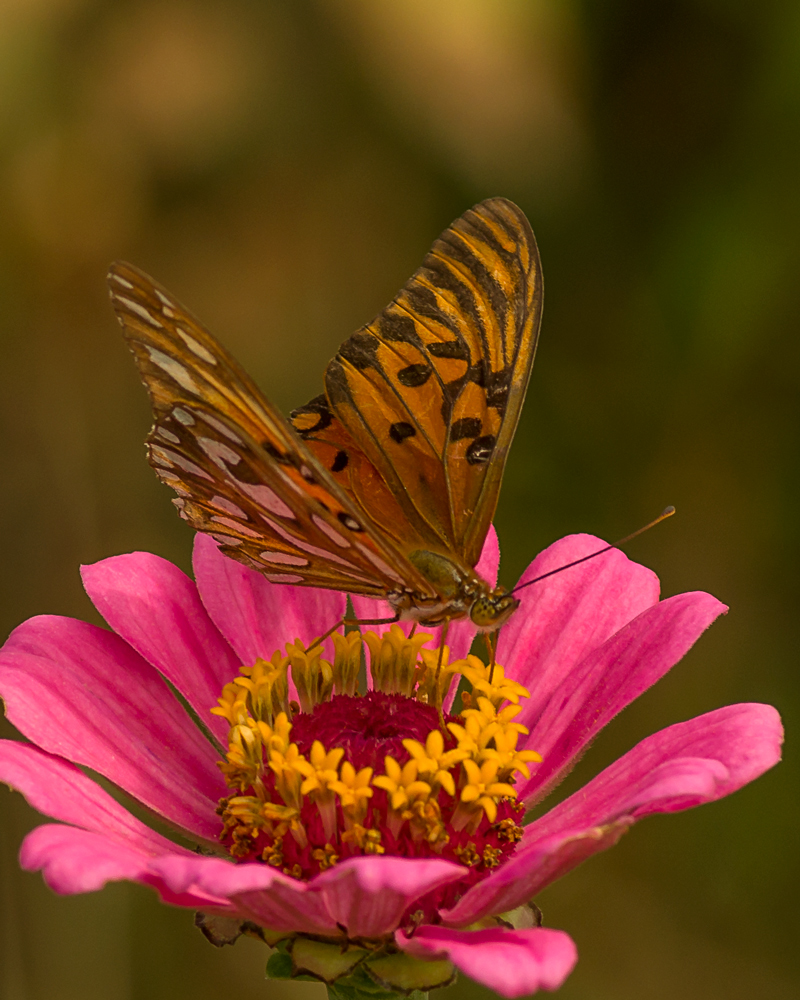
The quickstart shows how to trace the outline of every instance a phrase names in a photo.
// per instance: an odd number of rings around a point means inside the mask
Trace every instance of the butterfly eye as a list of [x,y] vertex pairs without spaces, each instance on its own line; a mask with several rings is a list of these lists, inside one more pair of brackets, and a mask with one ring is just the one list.
[[494,631],[500,628],[510,617],[519,605],[520,601],[510,595],[495,596],[485,595],[477,598],[470,610],[470,618],[473,624],[481,631]]

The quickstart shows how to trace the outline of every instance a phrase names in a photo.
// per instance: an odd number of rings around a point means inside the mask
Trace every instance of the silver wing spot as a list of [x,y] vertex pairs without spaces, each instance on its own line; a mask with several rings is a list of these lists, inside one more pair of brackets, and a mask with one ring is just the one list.
[[265,550],[260,553],[260,558],[269,562],[279,564],[292,565],[300,567],[306,567],[310,565],[310,560],[292,554],[277,551]]
[[155,328],[164,329],[163,324],[153,316],[146,308],[136,301],[120,295],[116,295],[117,300],[122,303],[131,311],[147,323]]
[[217,359],[198,341],[191,335],[180,327],[176,325],[176,329],[188,348],[196,355],[208,364],[217,365]]
[[336,554],[294,536],[276,522],[266,517],[264,519],[272,528],[277,533],[295,547],[312,555],[316,555],[329,562],[332,561],[347,568],[355,573],[359,572],[359,568]]
[[224,497],[219,496],[215,496],[211,498],[210,504],[234,516],[242,519],[246,521],[248,520],[247,514],[231,501]]
[[181,423],[187,426],[193,426],[196,422],[194,417],[186,411],[178,407],[172,409],[171,415]]
[[175,465],[187,472],[213,483],[212,477],[206,473],[203,469],[180,454],[153,444],[150,444],[150,453],[154,460],[161,459],[163,464]]
[[318,528],[337,545],[342,548],[351,547],[351,542],[340,534],[337,530],[327,523],[324,519],[314,513],[311,518]]
[[295,515],[289,506],[268,486],[249,484],[233,479],[236,486],[267,510],[278,516],[295,520]]
[[358,549],[385,575],[401,584],[405,581],[380,557],[373,552],[366,546],[357,542]]
[[238,546],[244,544],[244,540],[242,539],[220,534],[210,533],[210,535],[214,540],[223,545],[230,547]]
[[162,426],[157,426],[156,432],[159,437],[173,444],[180,444],[180,439],[179,437]]
[[150,356],[151,361],[160,368],[182,387],[195,395],[200,395],[199,388],[187,370],[175,359],[150,345],[144,344]]
[[261,537],[260,533],[227,517],[216,515],[211,517],[211,521],[223,525],[239,532],[251,538],[257,538]]
[[214,439],[199,436],[195,439],[202,449],[216,465],[224,471],[227,471],[227,466],[238,464],[241,460],[241,455],[234,451],[226,445]]
[[244,443],[240,437],[225,424],[221,421],[217,419],[210,414],[203,412],[203,419],[213,428],[240,446],[244,446]]

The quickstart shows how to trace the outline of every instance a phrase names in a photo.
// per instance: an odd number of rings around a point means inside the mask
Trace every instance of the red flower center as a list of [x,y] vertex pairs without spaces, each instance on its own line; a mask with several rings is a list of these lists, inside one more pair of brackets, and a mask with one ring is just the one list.
[[[226,687],[216,711],[231,722],[228,756],[220,765],[234,793],[219,803],[223,826],[220,838],[236,860],[265,862],[297,878],[309,879],[347,857],[364,854],[446,858],[469,869],[460,891],[505,861],[523,834],[519,822],[522,810],[513,787],[516,772],[528,773],[527,762],[540,759],[537,753],[515,749],[519,734],[528,730],[513,721],[526,690],[506,677],[499,664],[490,670],[474,657],[448,664],[446,654],[419,648],[429,636],[406,638],[398,628],[381,637],[366,635],[375,690],[355,695],[355,679],[361,651],[359,634],[336,638],[337,657],[333,665],[321,659],[321,650],[289,646],[285,657],[276,652],[270,662],[259,661]],[[462,714],[445,714],[442,707],[453,678],[460,674],[472,684],[472,694],[462,695]],[[289,667],[303,707],[288,700]]]

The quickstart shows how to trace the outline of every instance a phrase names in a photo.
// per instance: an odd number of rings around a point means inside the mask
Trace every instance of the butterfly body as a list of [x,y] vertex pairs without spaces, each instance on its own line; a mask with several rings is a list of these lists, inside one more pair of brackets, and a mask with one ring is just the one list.
[[494,631],[516,609],[516,599],[484,581],[475,570],[495,508],[503,469],[526,390],[537,341],[542,301],[541,271],[534,236],[521,210],[499,197],[472,208],[441,235],[419,269],[389,306],[374,320],[344,342],[325,372],[325,392],[283,418],[217,340],[165,289],[130,264],[115,263],[108,274],[112,301],[151,398],[156,421],[148,437],[149,460],[159,477],[177,492],[176,507],[194,529],[212,534],[226,554],[263,573],[270,581],[335,589],[387,600],[398,616],[432,626],[468,616],[481,631]]
[[479,631],[495,631],[515,610],[520,602],[506,593],[504,588],[493,588],[474,571],[459,566],[445,555],[425,550],[408,552],[409,561],[424,575],[441,599],[432,602],[417,594],[404,592],[389,593],[387,599],[400,618],[418,621],[422,626],[435,627],[449,621],[469,617]]

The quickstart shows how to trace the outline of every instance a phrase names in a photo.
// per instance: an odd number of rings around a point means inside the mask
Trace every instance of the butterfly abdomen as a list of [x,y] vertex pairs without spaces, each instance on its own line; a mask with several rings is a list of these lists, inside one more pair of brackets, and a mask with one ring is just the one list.
[[463,594],[466,578],[464,572],[449,558],[439,553],[423,550],[418,550],[408,553],[408,559],[422,574],[429,581],[440,596],[451,600]]

